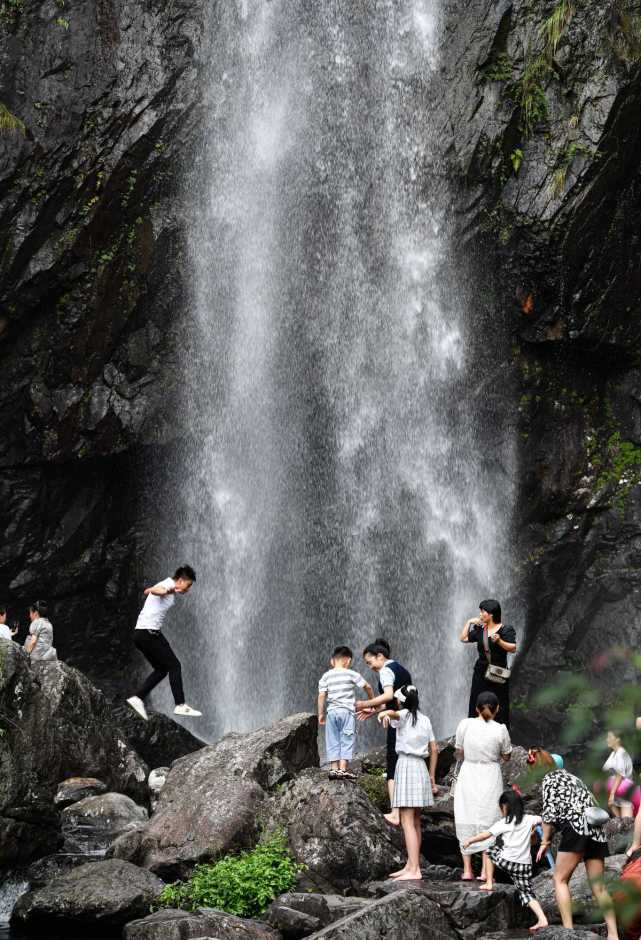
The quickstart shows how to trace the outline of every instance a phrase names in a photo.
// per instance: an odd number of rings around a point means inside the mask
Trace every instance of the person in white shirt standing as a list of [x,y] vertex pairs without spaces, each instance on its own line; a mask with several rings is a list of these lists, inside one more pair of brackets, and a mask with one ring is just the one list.
[[199,717],[202,713],[186,704],[183,687],[181,664],[162,632],[162,625],[177,596],[183,596],[187,594],[196,580],[194,569],[187,564],[178,568],[172,578],[168,578],[145,590],[146,600],[136,622],[134,643],[153,668],[153,670],[136,694],[128,698],[127,702],[142,719],[148,720],[144,700],[163,679],[168,675],[175,703],[174,714],[186,717]]
[[7,611],[5,606],[0,604],[0,639],[12,640],[19,630],[16,628],[12,630],[7,626]]

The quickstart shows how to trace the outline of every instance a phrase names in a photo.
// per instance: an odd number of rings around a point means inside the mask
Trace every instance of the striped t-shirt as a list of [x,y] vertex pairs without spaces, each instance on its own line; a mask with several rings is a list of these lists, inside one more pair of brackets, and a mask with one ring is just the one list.
[[360,674],[353,670],[340,667],[336,667],[327,671],[321,678],[319,682],[319,692],[327,693],[327,711],[342,708],[355,711],[355,687],[363,688],[366,684],[365,680]]

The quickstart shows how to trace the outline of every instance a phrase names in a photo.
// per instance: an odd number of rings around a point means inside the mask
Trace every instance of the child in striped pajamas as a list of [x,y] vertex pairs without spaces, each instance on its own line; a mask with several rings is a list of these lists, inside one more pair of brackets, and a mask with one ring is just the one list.
[[507,790],[499,797],[499,807],[503,817],[486,831],[480,833],[469,839],[463,845],[464,849],[476,842],[482,842],[493,838],[495,841],[488,854],[488,878],[480,890],[491,891],[493,887],[493,874],[495,866],[506,872],[511,878],[517,889],[522,903],[530,907],[538,921],[529,929],[533,933],[548,926],[548,922],[541,906],[534,894],[532,884],[532,870],[531,839],[533,830],[542,823],[541,817],[525,813],[523,800],[521,796],[512,790]]

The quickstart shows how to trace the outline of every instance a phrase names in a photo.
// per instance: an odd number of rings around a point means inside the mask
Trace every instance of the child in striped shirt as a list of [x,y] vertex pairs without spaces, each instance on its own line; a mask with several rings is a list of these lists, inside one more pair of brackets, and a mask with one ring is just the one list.
[[353,758],[355,742],[355,687],[363,688],[370,700],[374,697],[373,689],[360,674],[351,669],[353,657],[352,651],[347,646],[337,646],[330,660],[331,667],[319,680],[318,711],[319,726],[325,726],[326,755],[330,765],[329,775],[330,779],[356,780],[356,776],[348,771],[348,763]]

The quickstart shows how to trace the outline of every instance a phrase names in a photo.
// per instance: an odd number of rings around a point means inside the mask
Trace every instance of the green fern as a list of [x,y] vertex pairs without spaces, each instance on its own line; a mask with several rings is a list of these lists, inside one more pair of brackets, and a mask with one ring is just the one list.
[[10,112],[4,103],[0,102],[0,135],[18,134],[25,135],[26,131],[25,124],[20,119]]
[[551,15],[545,20],[540,29],[540,32],[545,42],[546,51],[550,58],[554,58],[560,41],[575,13],[575,8],[573,0],[560,0]]

